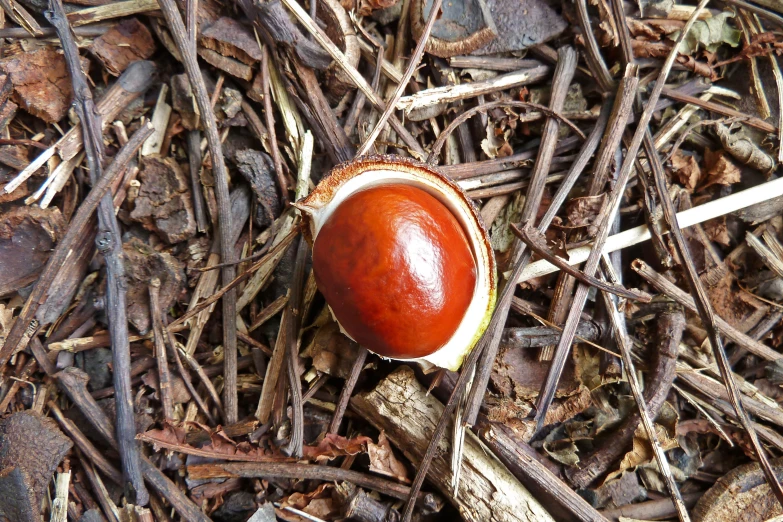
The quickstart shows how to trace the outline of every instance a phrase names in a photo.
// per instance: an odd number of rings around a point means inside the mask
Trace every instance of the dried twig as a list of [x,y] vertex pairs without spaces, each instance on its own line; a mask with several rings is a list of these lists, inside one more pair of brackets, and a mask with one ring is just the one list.
[[[190,41],[181,16],[174,0],[159,0],[159,4],[181,57],[191,84],[201,117],[213,166],[217,199],[221,246],[221,261],[230,264],[234,259],[233,245],[230,241],[231,221],[231,207],[229,199],[228,176],[216,122],[202,74],[196,58],[195,48]],[[230,288],[223,297],[224,390],[225,420],[229,424],[237,421],[238,412],[237,395],[237,354],[235,321],[236,313],[236,292]],[[221,278],[225,286],[235,278],[235,267],[229,264],[221,268]]]
[[556,266],[582,283],[619,296],[642,301],[643,302],[649,302],[652,297],[645,292],[636,290],[629,290],[620,285],[614,285],[588,275],[574,268],[563,260],[555,255],[544,243],[545,239],[541,235],[536,235],[537,231],[528,225],[522,227],[512,224],[510,226],[515,235],[525,243],[532,251]]
[[[124,279],[124,266],[121,258],[122,244],[121,234],[115,213],[111,194],[104,194],[100,202],[98,216],[99,230],[96,242],[99,251],[103,254],[106,265],[106,300],[113,359],[113,376],[117,417],[117,439],[120,451],[123,472],[126,482],[126,495],[131,503],[142,506],[148,503],[149,497],[141,475],[140,456],[138,445],[135,440],[135,424],[133,408],[130,372],[130,345],[128,335],[126,300],[126,285]],[[50,9],[46,14],[47,18],[54,27],[61,41],[74,92],[74,103],[81,122],[86,156],[93,183],[97,183],[103,173],[103,143],[101,127],[88,82],[81,68],[78,50],[61,0],[50,0]]]
[[[588,257],[584,270],[586,274],[594,274],[597,270],[602,249],[622,198],[624,190],[634,166],[634,162],[659,97],[677,54],[676,50],[696,20],[699,13],[709,0],[702,0],[683,28],[659,74],[644,111],[640,117],[638,127],[628,148],[627,153],[613,190],[603,207],[599,218],[600,226],[595,239],[595,248]],[[574,333],[587,298],[588,287],[580,283],[576,293],[551,365],[537,402],[535,419],[538,431],[542,428],[549,407],[554,397],[555,390],[572,344]]]
[[149,285],[150,307],[150,312],[152,319],[155,347],[155,357],[157,362],[158,376],[158,390],[163,412],[164,419],[173,420],[173,404],[171,396],[171,382],[166,351],[166,346],[164,342],[164,332],[161,318],[162,312],[160,305],[160,280],[156,277],[151,280]]
[[345,382],[338,401],[332,418],[326,433],[338,434],[342,420],[349,403],[352,394],[361,372],[364,367],[368,352],[365,348],[360,346],[356,358],[353,363],[351,368],[351,372],[348,378]]
[[[297,19],[315,38],[318,43],[326,50],[335,61],[348,75],[351,80],[365,95],[375,108],[382,111],[386,110],[386,105],[357,70],[350,65],[341,51],[333,44],[329,38],[301,7],[298,3],[292,0],[282,0],[283,4],[292,12]],[[389,123],[408,147],[422,158],[425,156],[424,150],[396,117],[389,115]]]
[[426,45],[440,11],[442,0],[433,0],[431,11],[413,54],[403,75],[397,87],[392,96],[387,102],[386,107],[380,117],[375,127],[367,137],[357,152],[357,157],[365,155],[369,152],[378,136],[383,129],[387,121],[395,109],[413,74],[421,61]]

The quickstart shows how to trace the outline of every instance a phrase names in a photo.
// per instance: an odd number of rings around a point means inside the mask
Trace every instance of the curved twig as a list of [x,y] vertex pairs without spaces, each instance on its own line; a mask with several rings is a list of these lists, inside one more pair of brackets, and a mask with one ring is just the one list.
[[515,101],[501,100],[478,105],[464,112],[449,124],[447,128],[442,131],[433,145],[430,153],[427,159],[427,163],[434,164],[448,136],[462,123],[477,113],[483,111],[498,107],[513,107],[531,109],[541,112],[547,116],[558,119],[584,140],[586,136],[574,123],[560,114],[544,106],[534,103]]
[[595,287],[618,296],[640,301],[645,302],[650,302],[652,296],[643,291],[627,289],[621,286],[615,285],[602,281],[579,270],[551,252],[543,242],[543,238],[535,229],[528,225],[521,228],[512,223],[509,225],[513,233],[531,249],[532,251],[584,284]]

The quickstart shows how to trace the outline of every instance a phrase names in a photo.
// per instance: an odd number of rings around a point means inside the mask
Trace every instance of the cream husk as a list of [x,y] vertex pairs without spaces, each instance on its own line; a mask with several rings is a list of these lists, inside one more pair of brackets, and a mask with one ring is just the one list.
[[[309,232],[314,242],[323,225],[342,202],[355,192],[379,185],[404,183],[422,189],[441,201],[452,213],[458,221],[466,234],[477,268],[476,284],[471,302],[457,330],[449,341],[437,351],[425,357],[413,359],[394,359],[416,361],[427,371],[440,367],[455,371],[459,369],[465,357],[477,342],[489,322],[496,298],[495,271],[494,256],[474,208],[465,195],[458,188],[426,169],[414,165],[405,170],[376,168],[369,168],[345,180],[337,186],[326,189],[332,197],[328,201],[318,195],[318,188],[309,197],[297,204],[298,208],[308,215]],[[340,326],[341,330],[350,337]]]

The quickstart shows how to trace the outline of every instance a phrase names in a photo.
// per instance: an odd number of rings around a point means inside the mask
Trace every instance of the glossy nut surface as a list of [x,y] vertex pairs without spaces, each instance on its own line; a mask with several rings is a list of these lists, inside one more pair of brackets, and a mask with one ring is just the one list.
[[360,190],[343,201],[323,224],[313,247],[313,266],[316,282],[340,324],[358,343],[383,356],[406,359],[426,356],[436,351],[451,339],[468,309],[476,286],[476,266],[466,236],[459,223],[445,205],[422,189],[405,184],[387,184]]

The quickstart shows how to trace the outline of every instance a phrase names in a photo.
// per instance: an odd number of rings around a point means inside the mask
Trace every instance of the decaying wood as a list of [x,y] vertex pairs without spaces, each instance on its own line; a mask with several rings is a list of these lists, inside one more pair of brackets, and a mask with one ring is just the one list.
[[[460,486],[456,494],[450,493],[451,475],[450,462],[446,455],[437,456],[431,463],[428,477],[459,509],[464,519],[470,521],[484,521],[496,518],[504,520],[553,520],[538,502],[470,431],[465,440]],[[351,402],[352,408],[369,420],[379,429],[384,430],[391,441],[414,463],[419,463],[429,442],[436,420],[443,412],[443,405],[433,397],[427,394],[425,389],[416,379],[412,370],[407,367],[401,367],[379,383],[375,390],[355,396]]]
[[587,522],[605,522],[606,518],[601,515],[581,497],[569,488],[564,486],[562,480],[543,464],[535,450],[522,441],[516,438],[511,430],[501,424],[493,423],[481,423],[478,427],[478,431],[481,438],[517,478],[539,499],[549,497],[559,506],[557,511],[550,509],[555,519],[572,519]]
[[0,515],[9,520],[27,521],[32,522],[40,518],[41,504],[49,482],[58,465],[72,445],[72,441],[60,431],[54,421],[30,412],[25,411],[13,414],[0,422],[0,493]]

